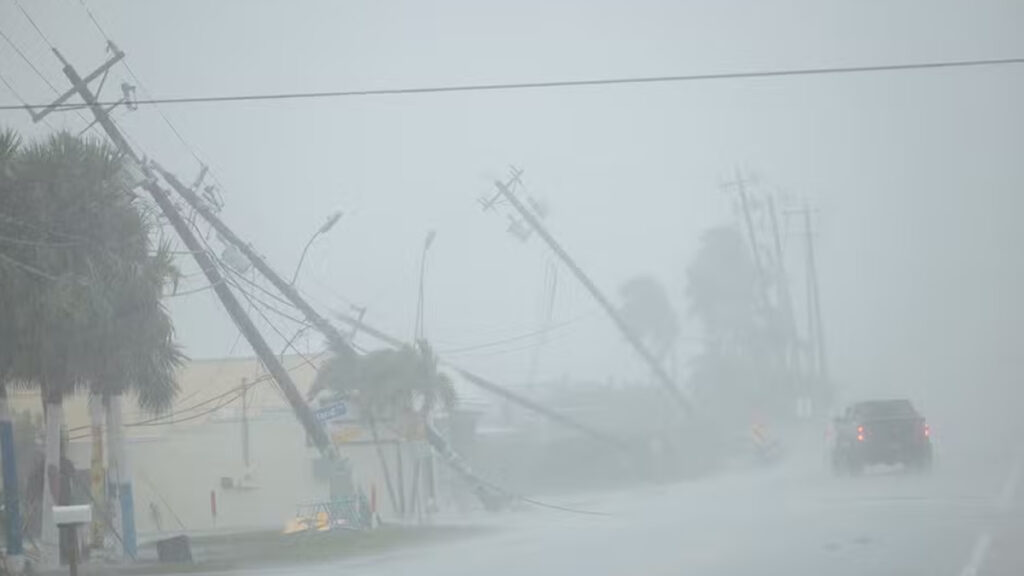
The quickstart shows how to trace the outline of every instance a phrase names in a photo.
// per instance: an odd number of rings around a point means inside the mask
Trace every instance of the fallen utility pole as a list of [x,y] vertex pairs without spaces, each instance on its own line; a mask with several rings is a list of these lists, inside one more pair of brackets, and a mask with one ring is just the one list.
[[[338,462],[338,456],[322,424],[318,421],[288,373],[247,314],[226,282],[221,272],[174,205],[167,192],[151,177],[140,184],[152,197],[193,256],[229,315],[281,389],[303,427],[320,453],[332,463]],[[63,70],[77,92],[92,112],[96,120],[120,151],[133,162],[133,166],[147,170],[124,136],[75,69],[58,51],[53,50],[64,66]],[[115,48],[114,61],[120,60],[125,54]],[[37,122],[45,114],[33,115]],[[109,60],[102,68],[108,68],[111,64]]]
[[[472,384],[482,389],[544,416],[551,420],[623,451],[629,452],[629,446],[620,440],[572,419],[523,396],[515,393],[481,376],[461,368],[441,359],[440,362],[456,371]],[[335,313],[335,317],[341,321],[355,327],[378,340],[396,348],[400,347],[405,343],[395,337],[366,324],[361,317],[357,318],[341,313]]]
[[[500,196],[504,198],[545,242],[549,247],[562,261],[597,301],[629,343],[648,365],[658,380],[685,412],[692,413],[692,406],[654,355],[647,348],[621,316],[616,308],[582,269],[576,263],[548,231],[532,211],[527,208],[512,191],[508,184],[498,181],[494,181]],[[515,175],[516,180],[519,175],[518,170]]]

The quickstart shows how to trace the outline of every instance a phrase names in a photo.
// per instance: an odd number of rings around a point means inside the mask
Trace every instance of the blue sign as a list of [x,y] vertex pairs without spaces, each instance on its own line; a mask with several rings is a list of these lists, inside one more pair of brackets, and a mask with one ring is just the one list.
[[321,408],[320,408],[315,411],[315,417],[321,422],[328,422],[342,417],[346,415],[348,411],[347,405],[343,402],[337,402]]

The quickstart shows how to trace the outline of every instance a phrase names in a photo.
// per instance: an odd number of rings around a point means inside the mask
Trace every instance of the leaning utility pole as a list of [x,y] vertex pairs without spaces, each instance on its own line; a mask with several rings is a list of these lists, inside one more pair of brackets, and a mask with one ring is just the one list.
[[769,295],[768,286],[760,247],[756,230],[753,219],[752,209],[749,192],[746,186],[748,181],[741,172],[737,169],[735,173],[735,181],[724,185],[723,188],[735,187],[743,216],[743,220],[746,231],[755,273],[757,288],[756,297],[760,300],[758,304],[763,307],[765,314],[770,313],[772,305]]
[[736,179],[734,183],[736,187],[740,202],[751,250],[751,255],[753,259],[759,282],[763,287],[764,271],[752,216],[748,192],[746,188],[746,180],[737,168],[735,175]]
[[827,356],[820,301],[820,294],[814,247],[814,235],[810,208],[805,204],[802,210],[806,230],[807,252],[807,268],[809,292],[808,296],[811,309],[813,314],[814,332],[816,336],[816,346],[818,371],[823,385],[828,383],[829,373],[827,363]]
[[154,165],[155,169],[163,178],[186,202],[194,210],[208,222],[209,222],[225,242],[235,247],[250,260],[259,273],[267,278],[276,289],[302,312],[316,330],[323,334],[336,352],[341,350],[352,351],[345,337],[325,318],[318,313],[299,293],[293,284],[279,275],[251,245],[245,242],[223,222],[209,205],[205,202],[190,188],[186,186],[173,174],[158,165]]
[[[679,389],[654,355],[647,348],[621,316],[612,303],[547,230],[536,215],[524,205],[520,199],[513,193],[509,185],[500,181],[495,181],[499,196],[504,198],[510,204],[561,260],[595,299],[634,349],[649,366],[661,384],[687,413],[693,411],[690,403]],[[518,181],[521,171],[515,170],[512,182]]]
[[820,301],[820,294],[814,245],[814,231],[810,208],[805,201],[802,207],[795,209],[788,210],[784,213],[802,216],[805,230],[806,254],[806,293],[808,344],[809,348],[808,355],[809,371],[816,371],[821,385],[827,385],[829,377],[826,348]]
[[775,272],[777,276],[778,295],[779,305],[782,309],[788,340],[788,353],[793,371],[798,374],[801,372],[801,366],[796,323],[789,280],[785,265],[784,256],[775,203],[773,196],[769,194],[767,198],[768,207],[772,229],[775,264]]
[[[226,282],[221,272],[174,205],[168,194],[151,176],[140,184],[150,194],[196,261],[229,315],[283,392],[287,400],[315,446],[325,458],[334,463],[338,462],[338,455],[324,428],[302,396],[289,374],[249,317]],[[37,121],[76,92],[90,109],[96,120],[120,151],[130,160],[133,167],[141,169],[145,176],[148,171],[120,130],[109,117],[109,111],[100,105],[86,82],[59,52],[53,50],[64,66],[63,71],[74,87],[39,114],[33,113],[33,118]],[[113,46],[114,56],[98,70],[86,78],[94,79],[124,57],[124,53]]]
[[[290,282],[279,276],[250,245],[242,241],[194,191],[180,182],[174,175],[157,165],[155,169],[196,212],[211,224],[224,240],[237,248],[253,263],[254,267],[278,289],[284,297],[296,306],[316,329],[327,338],[335,353],[354,354],[348,339],[329,321],[317,312]],[[574,428],[602,441],[621,447],[620,443],[601,433],[507,390],[476,375],[470,375],[460,370],[471,383],[567,426]],[[358,330],[365,332],[395,347],[401,346],[403,341],[389,336],[365,324],[360,313],[360,319],[355,319],[342,315],[337,316]]]

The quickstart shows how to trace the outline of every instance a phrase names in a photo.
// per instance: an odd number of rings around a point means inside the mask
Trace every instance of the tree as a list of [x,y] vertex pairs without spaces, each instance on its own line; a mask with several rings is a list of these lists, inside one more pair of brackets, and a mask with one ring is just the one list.
[[356,355],[348,347],[332,351],[332,355],[319,370],[310,395],[315,395],[322,390],[329,390],[340,398],[353,402],[370,430],[381,465],[392,508],[397,510],[401,509],[391,477],[388,463],[379,441],[379,422],[389,420],[395,422],[400,434],[409,434],[409,427],[426,427],[428,417],[435,408],[452,408],[456,402],[456,395],[450,378],[438,370],[438,359],[431,346],[423,339],[415,345],[406,345],[396,349],[377,350],[362,356]]
[[678,336],[679,324],[676,313],[663,286],[655,277],[642,275],[630,279],[620,287],[619,294],[622,301],[619,312],[627,324],[656,354],[660,358],[670,351]]
[[688,268],[686,291],[690,314],[700,322],[704,331],[704,350],[694,359],[691,373],[692,387],[705,404],[716,405],[721,410],[747,416],[750,410],[757,410],[779,398],[779,385],[787,379],[778,360],[778,346],[782,343],[780,317],[773,305],[761,299],[758,273],[741,233],[732,226],[714,227],[703,234],[697,255]]
[[0,268],[5,276],[0,300],[12,306],[5,306],[3,324],[14,328],[3,333],[11,351],[6,359],[7,381],[25,382],[40,388],[44,401],[46,427],[42,537],[44,552],[51,553],[57,537],[50,508],[61,496],[58,491],[63,397],[77,388],[93,387],[113,393],[132,386],[145,409],[157,409],[168,404],[176,391],[172,375],[182,356],[174,343],[170,321],[159,302],[164,282],[168,278],[170,257],[166,245],[152,249],[153,222],[145,216],[139,199],[132,195],[123,176],[121,156],[107,144],[60,133],[25,147],[9,136],[0,140],[0,151],[5,150],[3,185],[0,189],[0,212],[12,232],[0,246]]
[[[131,482],[125,453],[121,410],[123,393],[133,392],[141,409],[154,413],[167,411],[179,389],[174,373],[184,360],[184,355],[174,340],[173,324],[160,298],[167,282],[176,282],[178,272],[174,266],[169,245],[162,242],[155,252],[109,285],[104,295],[106,312],[95,337],[89,376],[93,442],[92,464],[93,476],[92,496],[96,507],[93,530],[93,546],[102,546],[105,530],[118,516],[121,521],[121,544],[127,556],[135,556],[134,517]],[[109,453],[110,473],[107,479],[103,467],[103,448],[102,431],[105,419],[111,431]],[[112,493],[105,493],[108,485]]]

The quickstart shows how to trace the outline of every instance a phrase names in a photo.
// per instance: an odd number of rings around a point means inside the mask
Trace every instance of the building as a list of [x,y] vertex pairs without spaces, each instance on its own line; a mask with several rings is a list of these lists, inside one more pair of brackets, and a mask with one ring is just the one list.
[[[283,527],[300,505],[328,499],[328,485],[318,453],[306,440],[306,435],[280,391],[255,358],[194,359],[181,368],[178,379],[181,390],[172,411],[157,416],[139,411],[128,397],[125,402],[126,452],[134,482],[136,522],[141,538],[167,532],[257,529]],[[349,462],[356,488],[375,495],[379,512],[385,517],[396,515],[402,497],[397,494],[400,476],[407,510],[414,499],[411,478],[417,457],[427,453],[417,442],[396,442],[383,425],[380,454],[368,440],[368,435],[356,421],[346,419],[328,425],[344,458]],[[78,469],[89,468],[91,449],[88,395],[81,392],[65,400],[65,419],[69,434],[68,456]],[[314,380],[316,359],[308,361],[297,356],[286,356],[283,361],[303,395]],[[19,391],[11,394],[12,410],[42,414],[39,392]],[[379,456],[386,458],[396,502],[391,504]],[[243,395],[241,389],[244,382],[250,384]]]

